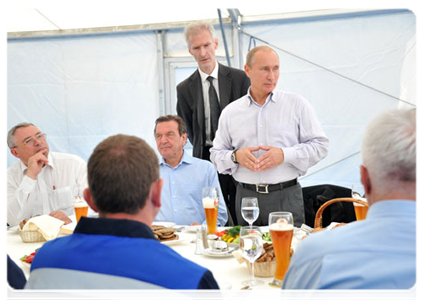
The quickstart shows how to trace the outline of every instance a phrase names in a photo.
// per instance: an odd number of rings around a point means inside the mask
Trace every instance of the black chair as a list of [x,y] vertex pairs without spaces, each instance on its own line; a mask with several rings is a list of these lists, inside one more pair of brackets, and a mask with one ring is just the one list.
[[[329,200],[336,198],[351,198],[351,189],[340,186],[324,184],[326,185],[319,185],[302,188],[305,213],[305,224],[311,227],[314,227],[315,216],[320,206]],[[348,223],[356,220],[356,218],[353,203],[349,202],[339,202],[329,205],[323,212],[322,218],[323,228],[334,222],[340,222]]]

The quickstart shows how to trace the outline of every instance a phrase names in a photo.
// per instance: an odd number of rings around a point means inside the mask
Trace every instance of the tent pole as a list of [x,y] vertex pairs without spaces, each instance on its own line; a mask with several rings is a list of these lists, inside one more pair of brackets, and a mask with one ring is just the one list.
[[231,65],[230,58],[228,50],[226,38],[223,26],[222,18],[220,9],[217,9],[218,13],[220,26],[222,34],[225,50],[226,57],[228,66],[230,67]]

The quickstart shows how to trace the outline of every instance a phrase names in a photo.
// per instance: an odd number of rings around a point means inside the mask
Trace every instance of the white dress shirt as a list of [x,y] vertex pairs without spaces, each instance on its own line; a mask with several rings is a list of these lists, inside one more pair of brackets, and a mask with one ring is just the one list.
[[32,179],[26,175],[27,167],[19,160],[7,170],[7,223],[11,226],[18,225],[24,218],[28,219],[36,215],[43,214],[48,214],[53,211],[60,210],[64,212],[69,216],[74,214],[73,199],[76,196],[83,197],[83,191],[88,186],[87,181],[87,169],[85,161],[75,155],[70,154],[50,152],[48,158],[49,164],[44,167],[35,180]]
[[220,98],[218,82],[218,74],[219,64],[217,63],[212,73],[209,75],[205,73],[198,69],[200,74],[202,85],[203,96],[204,102],[204,115],[205,123],[206,141],[206,145],[211,146],[214,144],[210,137],[211,131],[210,111],[209,92],[210,82],[206,79],[210,76],[214,78],[213,83],[216,93],[218,97],[218,101],[220,102]]
[[[329,142],[317,118],[313,109],[306,99],[299,95],[285,92],[275,89],[268,97],[263,105],[257,104],[250,95],[250,89],[247,95],[231,103],[222,111],[217,132],[211,150],[211,160],[220,174],[231,174],[239,182],[251,184],[273,184],[294,179],[306,173],[308,169],[326,156],[328,150]],[[256,147],[261,145],[279,147],[284,151],[284,163],[263,172],[254,172],[238,164],[232,162],[231,157],[232,151],[247,147]],[[253,154],[258,158],[265,152],[261,150]]]

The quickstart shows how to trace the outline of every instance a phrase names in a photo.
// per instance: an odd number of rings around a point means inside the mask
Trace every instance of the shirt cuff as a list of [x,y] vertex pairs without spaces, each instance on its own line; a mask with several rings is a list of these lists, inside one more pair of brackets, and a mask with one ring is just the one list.
[[30,193],[33,189],[36,183],[36,180],[31,179],[30,177],[25,175],[23,178],[22,183],[21,181],[20,188],[25,192]]
[[291,163],[291,164],[295,162],[296,156],[296,152],[294,147],[289,147],[287,148],[282,148],[282,150],[284,154],[284,163]]

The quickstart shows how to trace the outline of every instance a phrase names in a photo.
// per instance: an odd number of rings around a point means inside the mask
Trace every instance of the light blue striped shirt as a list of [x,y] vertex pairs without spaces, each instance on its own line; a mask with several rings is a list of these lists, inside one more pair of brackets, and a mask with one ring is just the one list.
[[225,226],[228,218],[226,207],[219,183],[217,172],[213,165],[208,161],[192,157],[184,151],[184,153],[180,163],[174,168],[167,164],[161,156],[160,161],[160,177],[164,179],[164,183],[161,197],[162,205],[155,221],[162,221],[173,222],[179,225],[190,225],[194,222],[203,224],[205,221],[205,214],[202,203],[202,188],[208,186],[214,186],[219,187],[220,198],[219,200],[218,221],[217,219],[218,226]]
[[404,200],[387,200],[378,202],[370,206],[366,219],[362,221],[358,221],[327,231],[315,233],[300,242],[291,260],[290,266],[286,274],[283,289],[410,289],[416,282],[416,202]]
[[[298,95],[284,92],[279,90],[274,90],[268,97],[263,105],[258,104],[250,97],[250,91],[243,97],[229,104],[222,112],[219,120],[219,124],[211,151],[211,160],[221,174],[232,174],[237,181],[252,184],[272,184],[291,180],[305,174],[310,166],[314,165],[326,156],[328,150],[329,142],[310,104],[302,97]],[[263,172],[254,172],[232,162],[231,153],[236,149],[247,147],[256,147],[262,145],[282,148],[285,158],[283,163],[273,168]],[[255,154],[257,158],[265,152],[260,151]]]

